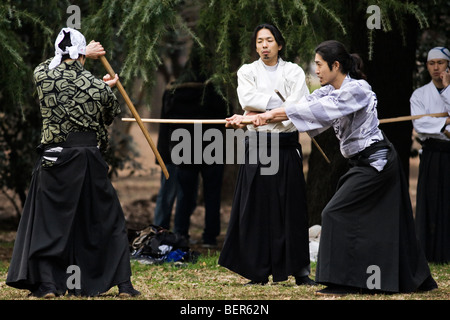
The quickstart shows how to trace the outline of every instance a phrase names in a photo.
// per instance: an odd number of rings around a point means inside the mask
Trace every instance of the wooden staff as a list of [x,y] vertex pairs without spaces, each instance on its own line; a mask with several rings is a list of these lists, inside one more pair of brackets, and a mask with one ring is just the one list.
[[404,116],[392,118],[382,119],[379,120],[380,124],[398,122],[404,121],[415,120],[424,117],[428,116],[431,117],[449,117],[449,114],[446,112],[442,112],[444,113],[437,113],[427,114],[408,116]]
[[[154,123],[177,124],[226,124],[227,121],[223,119],[154,119],[142,118],[141,121],[148,123]],[[392,118],[381,119],[379,120],[380,124],[398,122],[418,119],[424,117],[428,116],[433,117],[447,117],[450,115],[445,112],[441,113],[437,113],[409,116],[404,116]],[[123,118],[120,120],[127,122],[133,122],[137,120],[134,118]],[[252,124],[252,121],[248,120],[244,120],[240,123],[245,124]]]
[[[311,135],[307,132],[311,139],[312,141],[323,156],[327,162],[328,163],[330,164],[331,163],[330,161],[322,149],[317,142],[314,137],[311,137]],[[279,91],[275,89],[276,94],[278,95],[283,102],[285,102],[285,100],[284,98]]]
[[[151,119],[143,118],[142,121],[148,123],[155,123],[176,124],[225,124],[228,122],[224,119]],[[133,118],[122,118],[122,121],[129,122],[137,121]],[[252,124],[252,120],[244,120],[240,123],[245,124]]]
[[[119,80],[116,82],[116,86],[123,97],[126,103],[142,131],[145,137],[154,153],[161,168],[166,178],[169,179],[169,174],[166,167],[164,162],[159,153],[151,137],[139,115],[131,100],[127,94],[120,81]],[[111,66],[107,60],[104,56],[100,56],[100,60],[111,77],[113,78],[115,77],[115,73]]]

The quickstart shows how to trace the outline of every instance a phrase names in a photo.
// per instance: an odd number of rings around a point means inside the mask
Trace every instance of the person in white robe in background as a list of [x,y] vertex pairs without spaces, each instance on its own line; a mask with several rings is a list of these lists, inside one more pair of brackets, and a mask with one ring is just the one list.
[[[413,125],[422,145],[420,153],[420,160],[417,192],[416,215],[415,219],[418,237],[424,248],[428,261],[439,263],[450,263],[450,204],[448,200],[450,196],[450,117],[433,117],[427,116],[413,121]],[[410,99],[411,115],[417,115],[450,112],[450,89],[448,88],[450,81],[449,65],[450,61],[450,51],[443,47],[435,47],[429,51],[427,58],[427,68],[432,80],[427,84],[415,90]]]
[[[432,80],[427,84],[415,90],[412,95],[410,100],[411,108],[411,115],[417,115],[437,113],[450,112],[450,90],[445,90],[448,85],[448,80],[444,85],[444,82],[449,76],[450,53],[448,49],[440,47],[430,49],[427,60],[427,68]],[[418,134],[419,138],[423,141],[429,138],[439,139],[447,141],[450,141],[450,137],[443,132],[450,131],[450,117],[423,117],[413,121],[414,129]]]

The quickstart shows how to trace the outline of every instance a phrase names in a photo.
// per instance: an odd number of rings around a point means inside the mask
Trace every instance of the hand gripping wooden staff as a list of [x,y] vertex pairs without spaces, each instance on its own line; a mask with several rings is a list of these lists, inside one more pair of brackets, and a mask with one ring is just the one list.
[[[323,156],[327,162],[328,163],[330,164],[331,163],[330,161],[322,149],[317,142],[313,136],[312,138],[308,132],[308,134],[312,141]],[[276,93],[280,98],[284,103],[285,101],[285,99],[284,98],[278,90],[275,90]]]
[[[160,166],[161,167],[166,179],[169,179],[169,174],[166,167],[164,162],[159,153],[149,133],[139,115],[131,100],[124,89],[119,80],[118,79],[116,86],[123,97],[126,103],[137,122],[143,133],[150,146],[153,151]],[[114,79],[115,73],[111,66],[105,57],[106,56],[100,56],[100,60],[111,77]]]

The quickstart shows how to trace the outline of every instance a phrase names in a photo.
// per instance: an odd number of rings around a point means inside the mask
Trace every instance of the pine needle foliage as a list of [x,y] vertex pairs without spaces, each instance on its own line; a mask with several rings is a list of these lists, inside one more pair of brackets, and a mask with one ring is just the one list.
[[[32,77],[33,70],[37,63],[41,61],[43,54],[52,45],[53,31],[48,22],[59,20],[59,5],[65,4],[61,1],[45,1],[45,6],[51,14],[47,22],[41,15],[44,10],[43,1],[5,1],[0,4],[0,139],[0,191],[6,194],[6,190],[12,190],[18,197],[23,205],[35,157],[35,148],[38,143],[40,132],[40,124],[39,109],[36,105]],[[18,213],[20,213],[20,205],[15,202],[14,197],[8,197],[12,202]]]
[[122,80],[125,84],[134,79],[141,79],[150,87],[155,84],[155,73],[164,62],[164,53],[165,43],[172,30],[189,30],[180,16],[179,8],[183,1],[179,0],[139,0],[135,1],[127,0],[123,1],[107,0],[102,2],[94,13],[83,21],[82,30],[86,37],[100,40],[107,51],[107,56],[112,60],[112,64],[116,72],[120,74]]
[[[375,4],[380,7],[382,32],[400,32],[404,38],[406,31],[406,19],[415,18],[421,28],[425,28],[429,25],[425,14],[416,3],[398,0],[356,1],[306,0],[274,1],[234,0],[229,1],[211,0],[205,0],[201,9],[200,18],[195,32],[204,44],[202,55],[203,72],[210,75],[210,79],[217,87],[228,92],[225,96],[229,97],[236,89],[236,71],[240,65],[257,59],[254,46],[250,41],[254,28],[261,23],[267,22],[276,25],[285,37],[286,42],[284,59],[298,63],[306,70],[314,55],[314,48],[321,42],[328,39],[335,39],[347,43],[351,38],[352,29],[356,26],[348,21],[351,16],[347,9],[350,2],[355,9],[354,14],[359,16],[363,22],[369,16],[366,12],[368,6]],[[375,31],[367,28],[368,49],[368,59],[372,59],[375,36]],[[359,24],[358,28],[364,27]]]
[[[407,43],[405,39],[407,31],[406,24],[406,20],[412,17],[416,20],[421,30],[429,27],[429,23],[425,14],[416,3],[407,1],[391,0],[378,0],[376,1],[364,1],[366,6],[372,5],[376,5],[380,8],[381,18],[381,27],[384,32],[391,32],[394,30],[398,30],[403,38],[403,44]],[[375,30],[373,29],[368,30],[369,45],[368,52],[369,60],[371,60],[373,55],[373,46]]]
[[[16,109],[17,107],[21,108],[24,104],[24,97],[23,93],[25,88],[29,87],[29,81],[27,77],[30,71],[30,67],[25,60],[29,54],[31,42],[28,37],[40,34],[40,39],[45,38],[44,43],[48,44],[52,30],[48,28],[42,19],[34,13],[30,13],[27,9],[19,9],[9,1],[6,3],[0,3],[0,57],[1,55],[0,64],[0,99],[3,102],[1,112],[5,112],[10,108]],[[21,33],[18,37],[17,31],[30,27],[30,34],[26,35]]]
[[324,0],[283,1],[267,1],[235,0],[227,1],[209,0],[204,2],[195,32],[204,44],[204,49],[201,54],[202,60],[203,72],[210,75],[210,79],[221,92],[224,97],[228,99],[232,98],[235,93],[236,85],[236,72],[240,65],[251,62],[257,58],[254,44],[250,43],[254,28],[261,23],[271,23],[278,27],[286,40],[285,53],[283,58],[289,61],[295,61],[306,67],[311,59],[315,45],[324,38],[321,32],[316,32],[323,29],[317,21],[327,21],[344,35],[346,31],[341,20]]

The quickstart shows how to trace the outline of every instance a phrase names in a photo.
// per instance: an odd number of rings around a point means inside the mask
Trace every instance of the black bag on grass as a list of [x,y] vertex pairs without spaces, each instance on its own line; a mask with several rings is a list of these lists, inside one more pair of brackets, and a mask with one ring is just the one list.
[[170,261],[195,262],[199,254],[190,250],[187,239],[181,235],[173,233],[162,227],[151,224],[142,230],[137,232],[136,238],[132,241],[131,246],[132,253],[131,254],[132,258],[142,260],[146,260],[146,262],[150,264],[155,263],[162,263],[166,261]]

